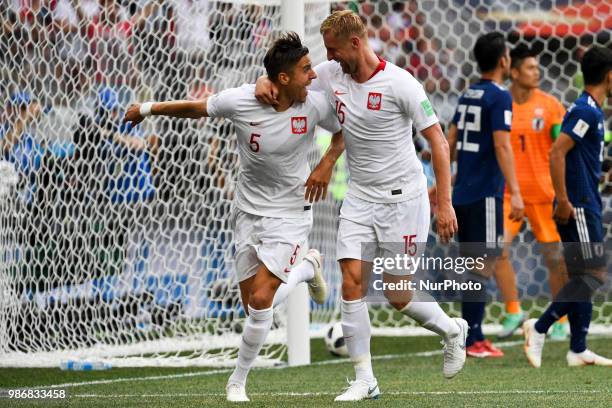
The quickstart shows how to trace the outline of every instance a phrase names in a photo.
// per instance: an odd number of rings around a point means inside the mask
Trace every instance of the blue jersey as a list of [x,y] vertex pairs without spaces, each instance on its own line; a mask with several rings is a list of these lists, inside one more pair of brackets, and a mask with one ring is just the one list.
[[563,120],[561,131],[573,139],[575,146],[566,154],[565,179],[568,197],[573,206],[586,208],[601,215],[602,203],[598,188],[602,167],[604,143],[604,114],[601,108],[593,98],[585,91],[569,108]]
[[512,98],[507,89],[489,80],[482,80],[472,86],[461,96],[452,122],[457,128],[457,174],[453,192],[453,205],[463,205],[473,203],[487,197],[503,198],[504,179],[495,154],[493,135],[494,131],[510,131],[512,116]]

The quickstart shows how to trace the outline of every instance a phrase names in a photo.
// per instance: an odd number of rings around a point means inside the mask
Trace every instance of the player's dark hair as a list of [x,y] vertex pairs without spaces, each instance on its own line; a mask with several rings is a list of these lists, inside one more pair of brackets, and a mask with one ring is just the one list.
[[267,52],[263,62],[268,76],[270,80],[275,81],[278,79],[278,75],[282,72],[290,73],[301,58],[308,54],[309,50],[302,43],[299,36],[294,32],[287,32],[275,41],[273,45]]
[[504,35],[499,32],[493,32],[483,35],[478,38],[474,47],[474,55],[481,72],[490,72],[496,68],[500,60],[504,55],[506,51],[506,45]]
[[592,46],[584,55],[581,64],[581,68],[584,78],[585,85],[596,85],[602,82],[610,70],[612,70],[612,51],[611,49],[599,46]]
[[520,43],[515,48],[510,51],[511,63],[511,68],[519,68],[523,61],[528,58],[537,56],[537,52],[533,49],[531,49],[525,44]]

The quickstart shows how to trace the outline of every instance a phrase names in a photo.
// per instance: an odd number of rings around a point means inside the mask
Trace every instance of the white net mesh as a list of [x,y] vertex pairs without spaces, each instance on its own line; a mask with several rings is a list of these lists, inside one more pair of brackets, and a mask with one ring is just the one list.
[[[1,1],[0,92],[6,101],[0,123],[4,158],[0,174],[0,365],[57,365],[62,359],[100,358],[118,365],[230,365],[235,354],[244,315],[232,269],[232,234],[227,221],[238,160],[231,122],[219,120],[193,121],[158,118],[148,121],[140,132],[117,137],[117,121],[130,101],[194,98],[254,80],[262,73],[262,58],[280,24],[279,2],[269,1],[50,1]],[[609,2],[442,0],[432,1],[334,3],[333,8],[353,7],[366,19],[372,44],[379,55],[411,71],[425,86],[443,123],[449,121],[459,94],[478,74],[469,53],[477,35],[490,30],[519,31],[512,41],[525,41],[542,49],[543,89],[556,95],[567,106],[576,96],[581,82],[576,58],[591,43],[609,45]],[[327,200],[315,207],[311,246],[321,249],[331,293],[326,305],[313,307],[312,323],[321,325],[337,317],[340,277],[335,258],[337,214],[346,189],[346,168],[341,158]],[[548,293],[547,273],[535,251],[533,236],[527,226],[520,236],[521,248],[514,258],[521,293]],[[305,34],[313,62],[326,58],[317,29],[330,8],[324,1],[305,5]],[[262,354],[270,364],[285,356],[284,312],[276,313],[274,328]],[[413,323],[378,305],[371,307],[372,321],[376,327],[411,327]],[[610,326],[610,298],[595,305],[595,322]],[[607,148],[603,201],[610,203],[610,153]],[[321,133],[310,159],[315,162],[330,139]],[[501,314],[500,303],[489,306],[488,322],[497,322]],[[568,28],[549,36],[540,20]],[[610,239],[610,204],[605,204],[606,239]],[[592,23],[574,27],[571,11]],[[543,304],[525,305],[530,311],[542,310]],[[426,169],[430,168],[424,149],[421,155]],[[449,311],[458,314],[456,305],[448,304]]]
[[[238,160],[231,122],[219,120],[199,121],[150,120],[139,132],[125,132],[117,125],[129,101],[195,98],[255,80],[264,73],[262,59],[280,26],[280,1],[204,1],[60,2],[2,2],[3,28],[1,55],[2,94],[7,102],[2,116],[2,137],[5,154],[0,199],[1,300],[0,305],[0,365],[57,365],[61,360],[77,358],[101,358],[115,365],[174,365],[197,364],[228,365],[235,355],[244,316],[232,270],[232,234],[227,221]],[[329,10],[329,4],[317,2],[306,5],[306,42],[316,63],[325,57],[317,27]],[[272,363],[285,355],[284,339],[284,313],[281,307],[263,354]]]

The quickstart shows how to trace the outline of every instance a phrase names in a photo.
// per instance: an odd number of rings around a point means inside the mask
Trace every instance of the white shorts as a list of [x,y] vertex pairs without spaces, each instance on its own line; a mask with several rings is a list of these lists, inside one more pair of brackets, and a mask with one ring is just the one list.
[[349,195],[345,199],[341,208],[337,242],[337,260],[346,259],[356,259],[371,262],[378,253],[402,254],[407,253],[411,256],[420,256],[424,249],[424,245],[427,241],[430,223],[430,208],[428,195],[424,193],[414,199],[397,203],[374,203]]
[[236,250],[235,259],[236,276],[239,282],[254,276],[261,262],[276,276],[284,282],[288,280],[288,274],[294,266],[300,263],[308,248],[308,238],[312,225],[312,211],[305,211],[302,218],[276,218],[260,216],[247,213],[237,208],[233,208],[231,219],[234,236],[234,242]]

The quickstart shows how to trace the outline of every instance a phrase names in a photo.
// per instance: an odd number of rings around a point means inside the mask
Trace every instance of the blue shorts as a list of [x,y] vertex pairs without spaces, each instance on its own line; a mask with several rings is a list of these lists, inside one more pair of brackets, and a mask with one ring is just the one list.
[[500,256],[503,248],[503,199],[495,197],[486,197],[478,201],[465,205],[458,205],[454,206],[458,224],[458,231],[457,238],[460,244],[461,253],[464,255],[481,255]]
[[605,252],[603,242],[603,228],[601,215],[588,209],[575,206],[576,218],[570,218],[567,224],[563,225],[557,223],[557,228],[562,241],[564,245],[564,253],[565,261],[570,271],[580,270],[586,268],[598,268],[606,265],[605,260]]

